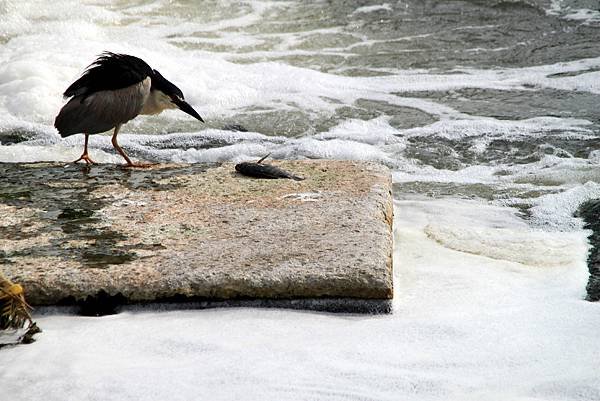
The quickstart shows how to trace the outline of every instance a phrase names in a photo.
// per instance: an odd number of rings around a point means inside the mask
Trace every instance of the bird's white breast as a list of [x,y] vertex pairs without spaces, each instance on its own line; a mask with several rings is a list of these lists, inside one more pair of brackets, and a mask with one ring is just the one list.
[[169,96],[165,95],[162,91],[158,90],[151,90],[149,95],[140,114],[150,115],[157,114],[161,112],[166,109],[172,109],[177,107],[171,100]]

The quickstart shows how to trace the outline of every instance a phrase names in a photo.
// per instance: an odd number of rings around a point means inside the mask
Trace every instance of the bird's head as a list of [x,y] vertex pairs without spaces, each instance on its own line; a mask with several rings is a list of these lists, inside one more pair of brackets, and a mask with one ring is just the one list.
[[161,75],[157,70],[153,70],[151,78],[151,91],[150,96],[144,108],[143,114],[156,114],[165,109],[173,109],[177,108],[199,120],[204,122],[201,116],[184,100],[184,96],[181,90],[176,86]]

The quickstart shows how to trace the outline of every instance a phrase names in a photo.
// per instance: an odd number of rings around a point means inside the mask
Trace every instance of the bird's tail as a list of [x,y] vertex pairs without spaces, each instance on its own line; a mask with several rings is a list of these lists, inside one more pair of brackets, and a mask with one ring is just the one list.
[[81,133],[94,134],[104,132],[113,128],[115,124],[107,120],[103,114],[98,112],[94,107],[82,101],[82,97],[74,97],[64,105],[55,119],[54,126],[58,131],[62,138]]
[[79,133],[77,130],[77,119],[81,118],[78,113],[73,101],[75,99],[72,99],[68,102],[62,107],[60,111],[56,117],[54,122],[54,126],[58,131],[62,138]]

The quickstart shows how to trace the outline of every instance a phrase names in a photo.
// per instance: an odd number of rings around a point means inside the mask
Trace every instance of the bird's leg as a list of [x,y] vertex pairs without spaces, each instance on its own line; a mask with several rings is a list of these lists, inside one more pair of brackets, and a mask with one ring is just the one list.
[[85,134],[84,151],[82,155],[76,160],[72,163],[76,163],[82,160],[86,162],[86,164],[95,164],[95,162],[89,157],[88,152],[88,146],[89,134]]
[[114,147],[117,151],[126,161],[128,166],[133,166],[134,164],[129,158],[118,144],[117,139],[117,135],[119,131],[121,125],[117,125],[115,128],[112,138],[112,143]]
[[114,147],[121,156],[125,159],[127,163],[126,167],[137,167],[144,168],[152,166],[150,165],[152,164],[135,163],[134,164],[119,145],[117,142],[117,135],[120,129],[121,125],[117,125],[115,128],[114,133],[112,137],[112,143]]

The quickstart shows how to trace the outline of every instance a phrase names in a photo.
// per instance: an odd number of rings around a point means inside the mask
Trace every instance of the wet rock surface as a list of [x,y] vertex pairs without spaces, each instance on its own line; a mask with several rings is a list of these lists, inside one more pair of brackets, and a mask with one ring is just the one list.
[[313,300],[322,310],[324,298],[339,306],[345,299],[388,300],[392,297],[392,208],[390,175],[386,168],[372,163],[332,161],[289,161],[272,163],[305,177],[306,181],[253,179],[236,174],[233,164],[213,165],[158,165],[148,169],[124,169],[114,165],[0,164],[0,267],[6,276],[25,285],[28,300],[35,305],[79,303],[103,297],[119,304],[165,300],[215,302],[226,300]]

